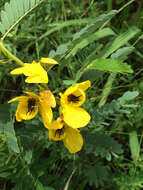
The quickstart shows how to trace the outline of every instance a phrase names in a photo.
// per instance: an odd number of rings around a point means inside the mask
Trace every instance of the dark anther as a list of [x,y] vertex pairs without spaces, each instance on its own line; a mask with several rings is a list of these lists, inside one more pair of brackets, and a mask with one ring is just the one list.
[[30,113],[34,110],[34,109],[36,102],[36,100],[32,98],[31,98],[29,99],[28,100],[28,109],[27,113],[31,112]]
[[71,102],[76,103],[80,100],[80,96],[76,96],[72,94],[71,93],[68,97],[68,102]]
[[57,129],[55,132],[55,136],[58,136],[60,139],[60,136],[64,134],[64,127],[61,129]]

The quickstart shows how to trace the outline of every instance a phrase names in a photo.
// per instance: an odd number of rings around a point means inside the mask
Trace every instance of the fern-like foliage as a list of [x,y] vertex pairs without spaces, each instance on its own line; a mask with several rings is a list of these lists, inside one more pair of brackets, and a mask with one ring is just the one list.
[[95,111],[91,107],[90,114],[92,116],[91,127],[92,125],[101,126],[108,125],[108,123],[103,122],[107,119],[114,119],[111,117],[117,114],[130,114],[129,108],[133,108],[137,106],[136,104],[127,104],[128,102],[133,100],[137,97],[139,93],[136,91],[128,91],[124,93],[122,97],[118,98],[117,100],[113,100],[112,102],[106,104],[100,108]]
[[30,12],[42,2],[44,0],[12,0],[8,3],[5,3],[4,10],[2,10],[0,15],[1,19],[0,26],[0,31],[2,34],[2,40],[6,37],[8,33],[12,30],[17,23],[19,23],[20,20]]

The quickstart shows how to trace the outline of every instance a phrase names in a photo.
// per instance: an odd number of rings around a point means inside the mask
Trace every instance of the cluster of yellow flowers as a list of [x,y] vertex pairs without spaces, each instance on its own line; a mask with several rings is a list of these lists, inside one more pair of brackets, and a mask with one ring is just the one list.
[[[19,101],[18,106],[16,112],[16,119],[19,123],[23,120],[29,120],[35,117],[39,110],[43,120],[43,124],[49,131],[49,138],[53,140],[58,141],[63,140],[64,144],[70,153],[75,153],[81,150],[83,143],[83,138],[78,129],[85,126],[90,122],[90,116],[83,108],[79,107],[85,102],[86,98],[85,90],[89,88],[91,84],[89,80],[82,82],[71,86],[63,93],[59,93],[60,97],[60,115],[56,120],[52,121],[53,115],[52,108],[56,107],[56,101],[54,96],[50,90],[46,90],[40,91],[38,95],[32,92],[26,91],[27,96],[21,96],[11,99],[8,103],[15,101]],[[54,59],[48,58],[41,58],[39,63],[34,61],[30,64],[25,62],[23,67],[17,68],[12,71],[11,70],[11,74],[23,74],[27,77],[25,82],[30,83],[48,83],[48,77],[47,73],[41,65],[48,64],[58,64]]]

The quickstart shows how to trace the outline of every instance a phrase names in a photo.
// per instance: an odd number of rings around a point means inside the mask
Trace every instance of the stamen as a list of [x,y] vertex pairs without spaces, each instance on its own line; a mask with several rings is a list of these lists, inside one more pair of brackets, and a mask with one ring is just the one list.
[[64,133],[64,127],[61,129],[57,129],[55,132],[55,138],[57,135],[60,139],[60,135],[61,137]]
[[28,103],[27,107],[28,105],[28,109],[27,113],[31,113],[34,109],[36,102],[37,101],[33,98],[29,98],[31,99],[28,99]]
[[71,93],[68,97],[68,102],[72,102],[75,103],[79,102],[80,98],[80,96],[76,96],[72,94]]

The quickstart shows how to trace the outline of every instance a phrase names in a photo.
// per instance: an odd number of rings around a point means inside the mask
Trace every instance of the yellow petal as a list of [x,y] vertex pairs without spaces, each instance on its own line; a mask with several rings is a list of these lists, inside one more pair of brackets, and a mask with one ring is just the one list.
[[39,96],[36,94],[32,92],[28,91],[24,91],[24,93],[28,94],[29,96],[38,100],[39,100]]
[[46,128],[55,130],[60,129],[63,127],[64,123],[60,117],[58,119],[50,123],[46,126]]
[[50,66],[58,64],[58,62],[51,58],[41,58],[40,61],[41,64],[45,65],[49,65]]
[[35,76],[30,76],[25,79],[25,82],[30,83],[48,83],[48,75],[47,77],[43,77],[43,79],[39,74],[38,76],[34,75]]
[[82,89],[84,91],[88,89],[91,85],[91,82],[88,80],[80,83],[78,83],[78,88]]
[[78,90],[79,89],[83,91],[84,91],[91,86],[91,82],[89,80],[79,83],[76,84],[71,86],[67,89],[66,90],[64,94],[67,95],[74,93],[73,92]]
[[81,150],[81,149],[83,145],[83,140],[82,136],[79,131],[80,130],[69,128],[71,127],[69,127],[65,129],[66,136],[65,137],[63,140],[64,144],[69,151],[71,153],[75,153]]
[[40,91],[39,95],[40,93],[40,101],[43,102],[44,102],[50,106],[48,107],[54,107],[52,108],[56,107],[56,101],[54,96],[50,90],[43,90],[45,91]]
[[18,111],[18,108],[16,111],[15,117],[16,115],[16,121],[21,122],[22,120],[22,119]]
[[35,70],[40,68],[41,69],[39,66],[41,64],[35,63],[37,64],[24,63],[24,66],[23,66],[19,68],[17,68],[11,71],[10,74],[24,74],[26,76],[30,76],[38,72]]
[[66,92],[65,90],[64,95],[69,96],[67,95],[71,94],[78,89],[78,85],[76,84],[77,85],[73,85],[66,89]]
[[11,71],[10,74],[14,75],[15,74],[22,74],[24,71],[25,70],[24,67],[19,67],[21,68],[17,68]]
[[80,128],[85,126],[89,123],[90,119],[90,115],[83,109],[78,107],[74,107],[66,105],[62,108],[63,118],[63,119],[67,125],[73,128]]
[[63,93],[65,94],[60,93],[59,95],[61,96],[61,104],[63,107],[66,103],[67,104],[71,106],[79,107],[80,106],[85,102],[86,96],[85,92],[83,90],[77,89],[76,90],[69,94]]
[[49,138],[55,141],[59,141],[64,139],[66,134],[65,131],[64,127],[63,129],[51,130],[49,130]]
[[[26,96],[18,96],[20,97],[16,97],[8,101],[8,103],[12,103],[11,102],[23,100],[25,97]],[[27,98],[26,97],[26,99],[27,99]]]
[[29,110],[28,100],[31,98],[25,96],[23,99],[21,99],[18,105],[16,113],[16,120],[19,121],[25,120],[29,120],[35,117],[38,112],[38,105],[35,101],[35,105],[31,108],[33,109]]
[[48,128],[49,123],[51,123],[53,116],[52,110],[51,107],[50,107],[44,103],[41,103],[40,101],[40,107],[39,105],[40,111],[40,113],[42,117],[44,126],[47,128]]
[[61,104],[63,107],[66,103],[67,104],[71,106],[79,107],[80,106],[85,102],[86,96],[85,92],[84,92],[91,84],[89,80],[85,81],[81,83],[78,83],[69,87],[64,93],[65,94],[59,93],[59,94],[61,97]]
[[40,64],[41,63],[32,62],[32,64],[24,63],[24,66],[13,70],[14,71],[9,72],[12,74],[24,74],[25,76],[29,76],[28,77],[25,81],[29,83],[46,83],[48,82],[48,78],[47,73]]

